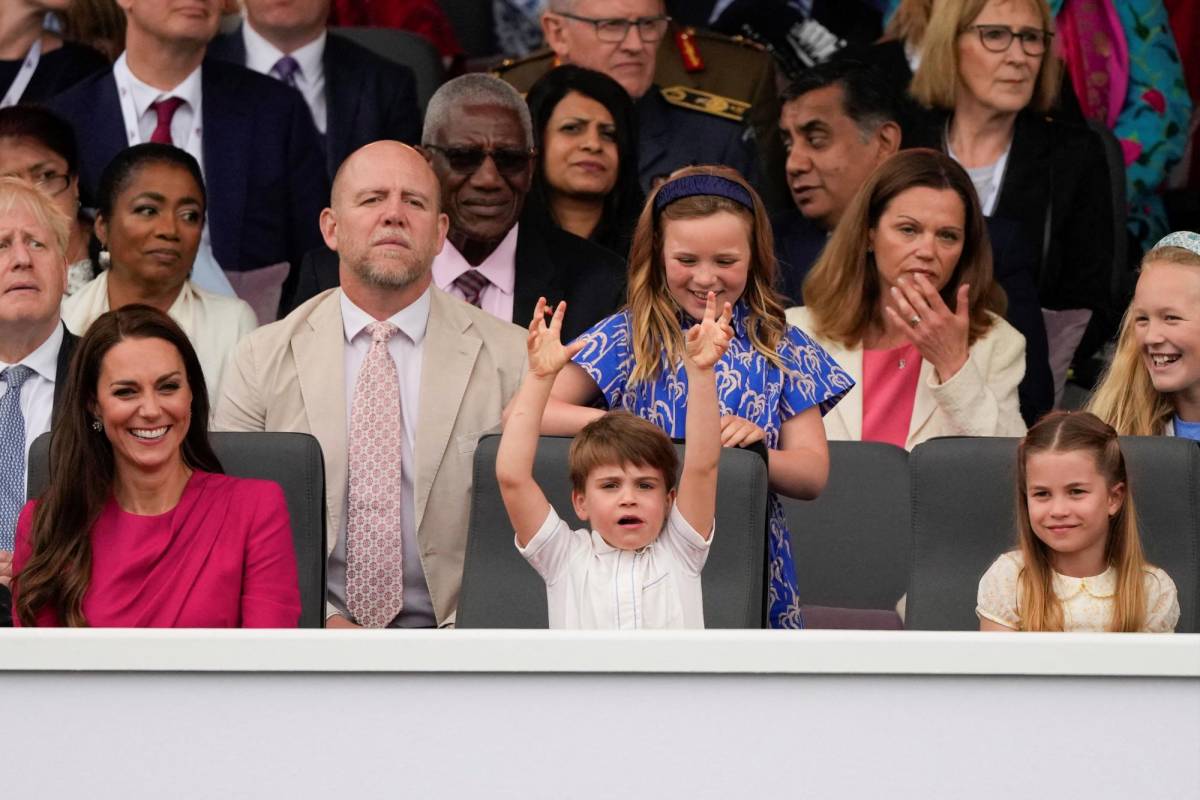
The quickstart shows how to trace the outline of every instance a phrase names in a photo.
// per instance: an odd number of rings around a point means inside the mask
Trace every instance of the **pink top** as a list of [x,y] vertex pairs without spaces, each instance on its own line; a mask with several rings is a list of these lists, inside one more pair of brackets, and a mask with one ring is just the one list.
[[[283,492],[276,483],[195,471],[175,508],[165,514],[145,516],[124,512],[111,497],[91,530],[92,558],[91,582],[83,600],[83,612],[91,627],[297,627],[301,607],[290,523]],[[30,535],[36,501],[29,501],[18,519],[13,566],[14,610],[19,592],[20,574],[31,555]],[[44,607],[38,614],[38,626],[59,626],[56,611]]]
[[863,393],[862,440],[886,442],[904,448],[907,441],[919,378],[922,360],[916,346],[911,343],[887,350],[864,350],[861,389]]

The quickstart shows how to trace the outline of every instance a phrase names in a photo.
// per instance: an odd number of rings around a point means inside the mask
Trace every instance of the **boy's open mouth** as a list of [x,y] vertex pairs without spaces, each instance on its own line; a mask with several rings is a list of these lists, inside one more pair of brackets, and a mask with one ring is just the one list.
[[643,520],[639,517],[631,515],[626,515],[619,518],[618,525],[625,526],[636,526],[642,524]]

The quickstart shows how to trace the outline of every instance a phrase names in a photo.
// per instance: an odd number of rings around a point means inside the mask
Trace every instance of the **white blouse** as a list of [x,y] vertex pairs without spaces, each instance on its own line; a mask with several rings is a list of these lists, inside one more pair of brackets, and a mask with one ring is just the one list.
[[[1098,576],[1079,578],[1053,573],[1053,592],[1062,606],[1064,631],[1106,632],[1111,624],[1117,577],[1116,567],[1110,566]],[[1015,629],[1020,629],[1021,620],[1018,608],[1018,580],[1023,567],[1023,559],[1020,551],[1011,551],[1000,556],[985,573],[979,584],[976,613],[978,617]],[[1157,567],[1147,566],[1144,573],[1146,613],[1141,632],[1173,632],[1180,616],[1176,587],[1167,573]]]
[[[215,294],[201,289],[188,280],[167,313],[180,326],[195,348],[206,382],[211,405],[215,407],[225,366],[239,340],[257,327],[257,320],[251,307],[244,300]],[[110,310],[107,289],[108,272],[104,271],[62,302],[62,317],[69,330],[77,336],[83,336],[90,325],[102,314]]]

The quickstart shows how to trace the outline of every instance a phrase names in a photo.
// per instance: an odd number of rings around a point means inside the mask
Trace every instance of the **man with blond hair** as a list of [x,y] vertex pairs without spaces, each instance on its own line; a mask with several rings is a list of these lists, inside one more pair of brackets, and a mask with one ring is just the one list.
[[77,340],[61,322],[59,309],[65,291],[67,271],[66,249],[70,234],[69,222],[48,196],[18,178],[0,178],[0,625],[11,625],[11,601],[12,553],[17,516],[25,503],[29,446],[36,437],[49,430],[66,377],[69,360]]

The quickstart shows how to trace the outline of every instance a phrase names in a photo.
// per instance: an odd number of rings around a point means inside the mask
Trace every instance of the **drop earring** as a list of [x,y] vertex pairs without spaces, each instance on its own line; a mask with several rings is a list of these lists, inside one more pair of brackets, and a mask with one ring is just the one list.
[[102,245],[97,258],[99,268],[103,271],[107,271],[110,267],[111,263],[111,257],[109,252],[106,247]]

